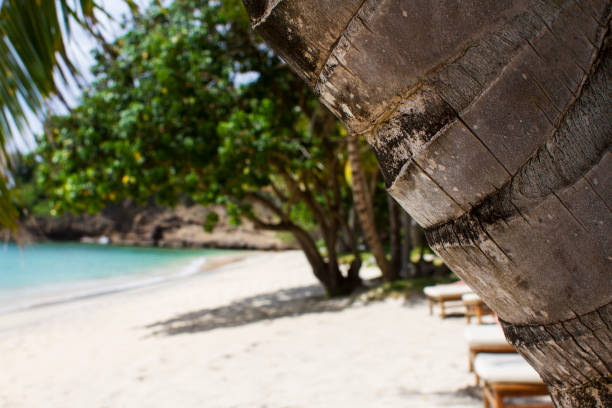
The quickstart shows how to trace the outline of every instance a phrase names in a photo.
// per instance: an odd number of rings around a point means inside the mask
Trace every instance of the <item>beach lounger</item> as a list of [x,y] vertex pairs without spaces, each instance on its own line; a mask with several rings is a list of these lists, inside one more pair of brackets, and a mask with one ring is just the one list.
[[445,303],[451,301],[460,301],[463,295],[472,292],[468,286],[464,284],[441,284],[439,285],[424,287],[424,293],[428,299],[429,303],[429,311],[431,316],[433,313],[433,307],[437,302],[440,306],[441,314],[442,319],[446,317]]
[[492,354],[482,353],[477,356],[474,362],[475,373],[483,380],[483,400],[485,408],[509,408],[513,407],[530,408],[552,408],[553,404],[546,401],[530,402],[526,404],[507,404],[505,399],[512,398],[550,395],[547,388],[535,370],[518,354]]
[[476,317],[477,324],[482,324],[482,315],[492,314],[491,310],[477,294],[473,293],[467,293],[462,296],[462,301],[466,309],[465,316],[466,314],[467,323],[470,324],[472,317]]
[[[469,348],[469,371],[473,373],[474,367],[474,358],[480,353],[516,353],[515,347],[508,343],[502,330],[497,324],[486,324],[488,325],[467,326],[464,331],[464,336]],[[476,382],[478,383],[478,378]]]

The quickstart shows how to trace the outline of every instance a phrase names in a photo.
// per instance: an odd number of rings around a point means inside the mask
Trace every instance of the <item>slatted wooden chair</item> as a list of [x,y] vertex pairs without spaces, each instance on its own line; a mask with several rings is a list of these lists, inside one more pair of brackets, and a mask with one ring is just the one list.
[[484,408],[553,408],[552,402],[544,401],[530,401],[525,404],[507,403],[508,398],[544,396],[549,395],[548,389],[534,369],[518,354],[493,354],[481,353],[474,359],[474,369],[476,373],[483,381],[483,396]]
[[491,310],[477,294],[473,293],[467,293],[462,296],[462,302],[466,309],[465,314],[468,325],[469,323],[470,325],[472,317],[476,317],[477,324],[482,324],[482,316],[487,315],[494,314]]
[[[469,348],[469,368],[470,372],[473,372],[473,366],[475,357],[480,353],[516,353],[515,347],[508,343],[502,330],[497,324],[488,324],[487,325],[467,326],[464,331],[464,336]],[[478,384],[478,377],[475,382]]]
[[440,307],[440,312],[441,318],[445,318],[447,316],[446,312],[445,303],[452,301],[460,301],[465,293],[471,293],[472,291],[466,284],[440,284],[437,285],[425,287],[423,291],[428,299],[429,305],[429,312],[432,316],[434,305],[437,303]]

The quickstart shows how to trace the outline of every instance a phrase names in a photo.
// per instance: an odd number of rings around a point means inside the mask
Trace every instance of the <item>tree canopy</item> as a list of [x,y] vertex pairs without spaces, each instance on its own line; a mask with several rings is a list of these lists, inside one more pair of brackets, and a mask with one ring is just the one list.
[[[236,221],[246,216],[262,228],[291,232],[305,251],[315,273],[331,293],[346,291],[356,283],[360,261],[356,236],[347,219],[350,192],[343,173],[345,165],[344,129],[317,101],[304,84],[254,36],[239,5],[230,2],[186,1],[177,0],[166,8],[156,5],[137,18],[129,32],[96,54],[95,81],[71,114],[48,118],[45,135],[39,137],[39,180],[50,193],[54,211],[98,212],[106,205],[129,197],[143,203],[153,195],[159,203],[172,205],[185,196],[200,204],[223,203]],[[350,274],[340,273],[337,250],[340,245],[355,254]],[[315,243],[320,237],[327,249],[321,254]]]

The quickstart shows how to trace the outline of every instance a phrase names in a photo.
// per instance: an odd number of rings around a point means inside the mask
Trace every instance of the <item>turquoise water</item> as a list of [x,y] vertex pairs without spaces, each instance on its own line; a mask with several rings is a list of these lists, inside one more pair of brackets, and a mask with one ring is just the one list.
[[137,274],[149,272],[153,269],[160,269],[198,257],[223,253],[223,250],[204,250],[122,247],[103,245],[66,243],[45,243],[32,246],[19,247],[12,244],[0,246],[0,290],[38,286]]
[[226,250],[149,248],[70,243],[44,243],[31,246],[19,247],[12,244],[0,245],[0,313],[21,310],[33,307],[53,304],[128,290],[181,278],[198,273],[207,259],[215,255],[226,254],[234,252]]

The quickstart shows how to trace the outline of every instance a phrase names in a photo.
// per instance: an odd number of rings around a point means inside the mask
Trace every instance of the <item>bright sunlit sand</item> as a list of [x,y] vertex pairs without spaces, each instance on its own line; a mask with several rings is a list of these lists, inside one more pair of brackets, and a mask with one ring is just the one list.
[[395,299],[366,304],[345,300],[321,300],[322,292],[301,252],[255,253],[241,260],[180,280],[120,293],[8,314],[0,315],[0,407],[249,407],[480,407],[482,402],[470,393],[474,378],[467,370],[467,347],[463,338],[464,319],[429,316],[426,303],[420,299],[411,302]]

